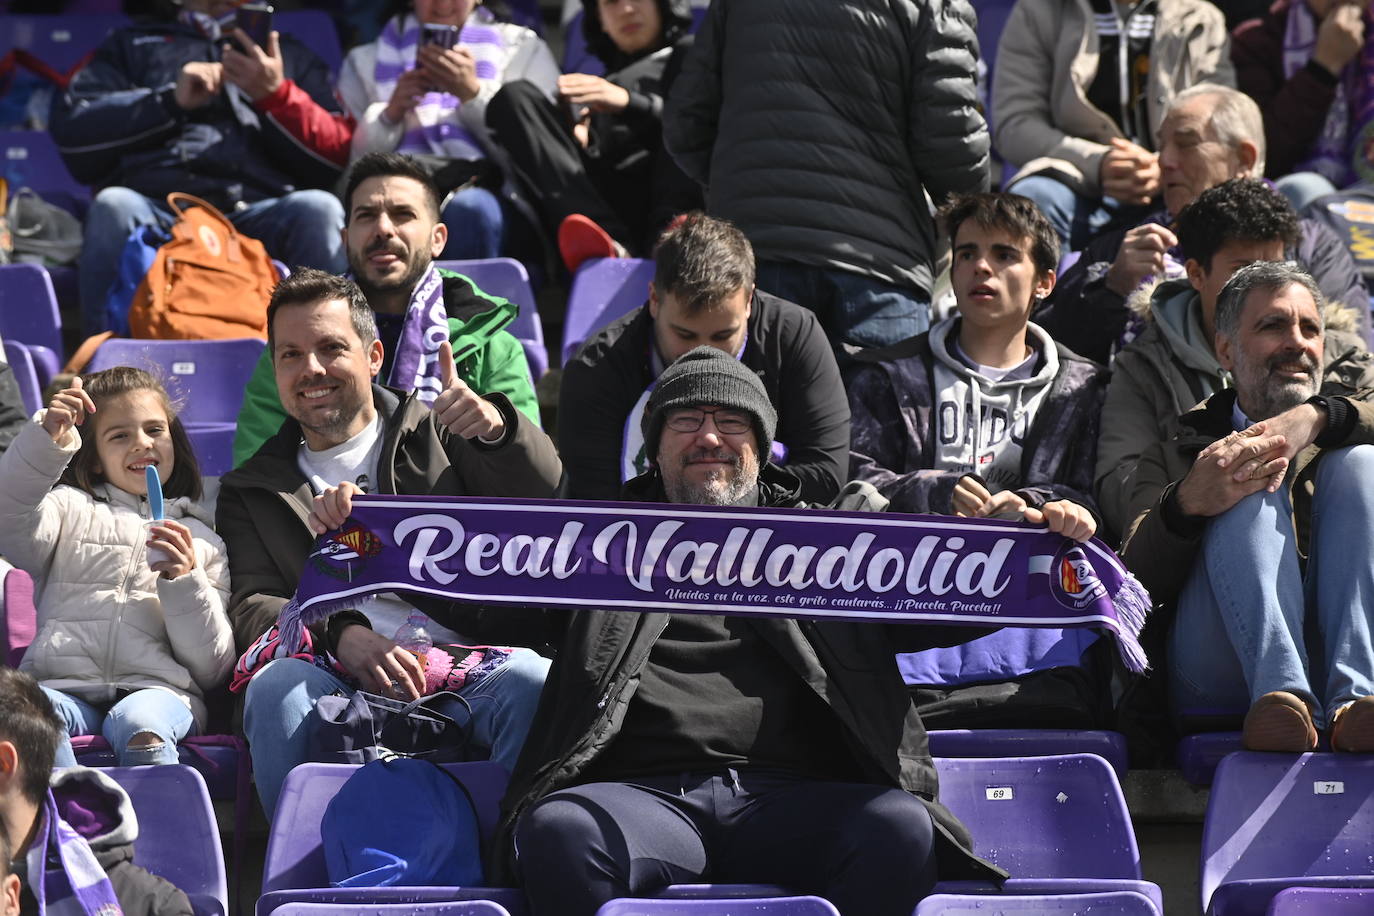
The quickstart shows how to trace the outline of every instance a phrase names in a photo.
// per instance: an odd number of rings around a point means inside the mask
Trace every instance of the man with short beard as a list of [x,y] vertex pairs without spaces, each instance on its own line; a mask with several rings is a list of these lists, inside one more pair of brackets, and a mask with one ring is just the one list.
[[[521,877],[534,915],[591,916],[610,898],[648,895],[671,883],[722,882],[774,883],[827,897],[843,912],[876,916],[907,916],[938,879],[991,878],[998,871],[973,856],[966,829],[937,801],[938,783],[921,725],[896,669],[894,651],[966,640],[987,630],[670,613],[646,608],[642,614],[592,608],[571,614],[523,754],[512,774],[490,877],[499,882]],[[804,508],[796,476],[766,461],[778,419],[760,377],[729,353],[703,345],[678,358],[658,379],[645,410],[642,430],[653,468],[625,486],[627,499],[695,505]],[[862,494],[881,500],[864,484],[844,508],[861,508]]]
[[[375,313],[378,334],[386,355],[379,377],[392,388],[415,392],[422,402],[431,404],[440,391],[438,345],[448,338],[461,380],[480,393],[501,392],[536,425],[541,420],[522,346],[504,328],[517,316],[518,305],[482,292],[470,278],[432,265],[446,244],[448,230],[440,218],[440,194],[431,177],[413,158],[393,153],[373,153],[360,158],[350,172],[343,200],[347,201],[343,238],[352,276]],[[237,423],[234,447],[235,466],[240,465],[280,428],[287,415],[277,394],[270,354],[264,352],[248,385]]]
[[1319,390],[1324,339],[1321,293],[1312,277],[1292,263],[1258,262],[1237,270],[1219,294],[1215,315],[1216,355],[1235,382],[1180,418],[1180,434],[1149,449],[1141,458],[1137,486],[1151,504],[1135,521],[1122,549],[1122,558],[1158,602],[1177,606],[1170,634],[1168,674],[1176,708],[1245,709],[1244,742],[1248,749],[1298,753],[1316,749],[1319,727],[1327,727],[1333,750],[1374,752],[1374,603],[1374,489],[1374,408],[1369,387]]

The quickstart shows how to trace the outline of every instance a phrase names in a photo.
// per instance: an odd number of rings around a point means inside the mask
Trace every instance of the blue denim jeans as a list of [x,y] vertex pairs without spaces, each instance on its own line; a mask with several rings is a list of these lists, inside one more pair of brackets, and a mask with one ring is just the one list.
[[483,188],[469,187],[456,192],[443,207],[442,219],[448,230],[448,239],[441,255],[441,260],[474,260],[500,257],[503,249],[505,218],[500,199],[492,192]]
[[1064,251],[1080,251],[1101,230],[1109,223],[1120,206],[1118,202],[1109,198],[1092,198],[1077,194],[1071,187],[1048,175],[1032,175],[1017,182],[1007,190],[1031,199],[1043,213],[1060,238]]
[[[225,215],[241,232],[262,242],[269,254],[292,268],[299,266],[313,267],[332,273],[343,273],[347,267],[342,238],[344,210],[336,195],[322,190],[301,190],[279,198],[263,200]],[[109,292],[117,275],[119,259],[128,238],[136,228],[154,224],[166,231],[174,222],[174,216],[164,203],[123,187],[108,187],[96,194],[86,217],[83,246],[79,261],[79,286],[84,334],[91,335],[105,330],[105,307]]]
[[757,288],[810,309],[815,313],[833,347],[846,343],[862,347],[885,346],[920,334],[930,327],[930,301],[916,291],[899,287],[849,271],[789,263],[765,261],[757,263]]
[[[167,690],[153,688],[134,691],[107,708],[59,691],[42,687],[66,727],[66,732],[56,752],[55,766],[61,767],[77,765],[69,736],[102,735],[114,750],[120,766],[134,766],[178,763],[177,743],[197,730],[191,710],[182,700]],[[162,743],[130,748],[127,744],[136,734],[150,733],[159,737]]]
[[[251,680],[245,695],[244,730],[250,746],[255,782],[269,821],[273,814],[284,780],[293,767],[307,761],[311,718],[316,700],[332,693],[348,694],[348,687],[333,674],[302,660],[288,658],[271,661]],[[476,744],[490,748],[490,759],[512,770],[521,750],[537,705],[550,662],[529,649],[519,649],[492,673],[458,692],[472,708],[471,736]]]
[[1291,504],[1286,488],[1251,495],[1208,524],[1200,554],[1179,599],[1177,615],[1170,636],[1170,685],[1178,709],[1245,709],[1267,691],[1285,690],[1304,698],[1316,710],[1318,725],[1329,724],[1329,714],[1354,698],[1374,694],[1374,643],[1371,639],[1371,618],[1374,614],[1374,489],[1374,446],[1361,445],[1324,452],[1317,467],[1310,556],[1305,577],[1299,563]]

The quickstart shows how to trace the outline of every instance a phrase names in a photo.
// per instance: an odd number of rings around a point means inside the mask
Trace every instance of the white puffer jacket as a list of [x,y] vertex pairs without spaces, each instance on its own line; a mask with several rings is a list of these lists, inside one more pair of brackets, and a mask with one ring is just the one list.
[[98,487],[96,497],[69,485],[53,486],[81,444],[74,430],[56,444],[38,421],[27,424],[0,460],[0,554],[33,576],[39,629],[20,666],[46,686],[100,704],[113,702],[120,692],[152,687],[170,690],[188,704],[201,728],[206,723],[203,693],[224,683],[235,659],[232,633],[225,609],[230,584],[223,541],[210,529],[208,513],[188,498],[167,499],[165,514],[192,530],[196,551],[196,568],[172,581],[149,569],[145,557],[147,500],[107,484]]

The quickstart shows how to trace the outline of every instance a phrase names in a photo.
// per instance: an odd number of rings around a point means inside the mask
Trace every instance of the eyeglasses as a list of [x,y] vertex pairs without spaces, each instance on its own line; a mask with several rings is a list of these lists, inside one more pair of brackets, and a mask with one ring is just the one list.
[[741,435],[752,430],[752,420],[748,415],[737,410],[722,408],[711,410],[689,408],[675,411],[666,419],[666,426],[673,431],[687,433],[696,432],[701,429],[707,415],[711,415],[716,429],[719,433],[727,435]]

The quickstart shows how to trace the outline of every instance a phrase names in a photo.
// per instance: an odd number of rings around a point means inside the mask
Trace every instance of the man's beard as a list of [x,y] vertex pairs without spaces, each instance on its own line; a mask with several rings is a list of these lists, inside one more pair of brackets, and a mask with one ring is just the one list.
[[[376,293],[388,293],[399,290],[412,292],[433,261],[426,256],[427,252],[419,249],[407,253],[401,247],[379,240],[370,245],[359,254],[351,249],[347,250],[347,257],[354,280],[370,302]],[[405,272],[396,280],[374,281],[368,273],[368,257],[383,250],[407,258]]]
[[[741,455],[731,455],[723,449],[712,450],[700,449],[681,456],[676,468],[664,468],[662,473],[665,490],[669,502],[690,505],[716,505],[721,506],[738,505],[756,491],[759,468],[757,459],[752,451]],[[687,479],[684,472],[690,462],[708,457],[730,463],[730,467],[716,470],[710,476],[699,482]]]
[[[1234,376],[1237,388],[1245,393],[1243,407],[1249,420],[1258,421],[1273,417],[1301,404],[1317,393],[1320,387],[1320,365],[1306,353],[1298,355],[1289,353],[1276,355],[1268,359],[1261,369],[1245,364],[1243,358],[1237,358]],[[1276,375],[1276,368],[1284,364],[1301,366],[1308,376],[1307,380],[1283,379]]]

